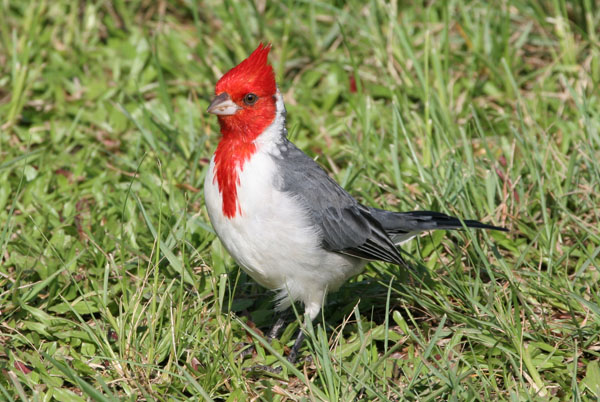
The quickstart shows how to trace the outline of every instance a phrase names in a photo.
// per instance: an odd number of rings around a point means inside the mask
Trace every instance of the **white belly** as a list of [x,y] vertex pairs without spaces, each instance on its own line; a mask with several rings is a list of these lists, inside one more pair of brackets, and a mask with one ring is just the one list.
[[275,165],[269,154],[259,151],[244,164],[243,170],[239,175],[239,184],[237,194],[240,210],[233,218],[226,218],[222,211],[222,200],[217,183],[214,179],[214,160],[211,160],[210,168],[206,178],[204,188],[206,205],[211,222],[218,236],[227,250],[248,274],[261,285],[270,289],[281,290],[280,299],[280,307],[284,308],[290,305],[288,297],[305,302],[308,313],[314,303],[317,312],[327,290],[335,290],[347,279],[361,271],[365,263],[358,259],[324,250],[321,246],[321,237],[318,227],[312,225],[306,213],[293,197],[277,190],[273,184]]

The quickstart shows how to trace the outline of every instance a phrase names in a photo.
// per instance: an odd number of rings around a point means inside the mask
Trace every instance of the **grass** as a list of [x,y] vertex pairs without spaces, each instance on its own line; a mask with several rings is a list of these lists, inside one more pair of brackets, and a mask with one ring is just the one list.
[[[297,400],[597,400],[600,396],[600,167],[600,8],[593,0],[429,2],[426,7],[408,2],[358,1],[341,2],[127,1],[0,1],[0,400]],[[364,203],[396,210],[431,209],[506,226],[510,233],[468,231],[431,233],[405,246],[421,273],[412,276],[394,266],[376,263],[328,298],[323,315],[316,321],[300,354],[311,359],[291,367],[282,357],[291,345],[299,320],[290,323],[279,340],[268,346],[260,335],[272,322],[272,295],[240,271],[214,236],[203,205],[202,182],[218,138],[216,120],[205,113],[217,78],[248,55],[261,40],[274,43],[271,57],[288,110],[288,125],[292,139]],[[258,364],[284,367],[280,375],[251,370]],[[256,353],[245,358],[239,353],[247,342],[255,345]],[[350,77],[356,77],[356,92],[351,90]]]

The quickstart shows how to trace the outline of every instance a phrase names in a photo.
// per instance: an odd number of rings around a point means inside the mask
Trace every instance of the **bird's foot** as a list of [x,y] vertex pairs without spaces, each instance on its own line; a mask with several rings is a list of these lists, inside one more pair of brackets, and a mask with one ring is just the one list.
[[244,370],[248,372],[258,373],[259,372],[265,372],[276,375],[281,374],[281,373],[283,369],[281,366],[275,367],[270,366],[266,365],[257,364],[246,368]]

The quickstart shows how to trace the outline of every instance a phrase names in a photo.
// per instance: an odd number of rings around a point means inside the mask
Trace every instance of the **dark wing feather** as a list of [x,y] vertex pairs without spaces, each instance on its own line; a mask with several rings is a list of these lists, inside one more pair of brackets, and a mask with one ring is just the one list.
[[378,260],[404,266],[408,266],[403,259],[379,221],[371,215],[370,210],[359,203],[330,177],[319,165],[290,142],[285,139],[279,146],[280,155],[273,155],[274,160],[278,166],[281,174],[276,178],[275,185],[279,190],[290,193],[300,201],[306,209],[313,224],[320,229],[322,236],[322,244],[325,249],[369,260]]

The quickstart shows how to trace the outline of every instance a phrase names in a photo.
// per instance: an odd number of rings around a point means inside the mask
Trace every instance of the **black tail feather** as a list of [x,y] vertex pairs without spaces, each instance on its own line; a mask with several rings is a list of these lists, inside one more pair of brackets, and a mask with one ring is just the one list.
[[415,218],[419,220],[432,221],[438,225],[438,229],[457,229],[465,227],[503,231],[508,231],[506,228],[487,224],[474,220],[462,220],[439,212],[429,211],[414,211],[412,212],[399,213],[407,217]]
[[463,220],[438,212],[428,211],[394,212],[374,208],[370,208],[371,214],[379,221],[386,232],[390,234],[398,234],[440,229],[461,229],[465,227],[483,229],[502,231],[507,231],[506,228],[490,225],[474,220]]

